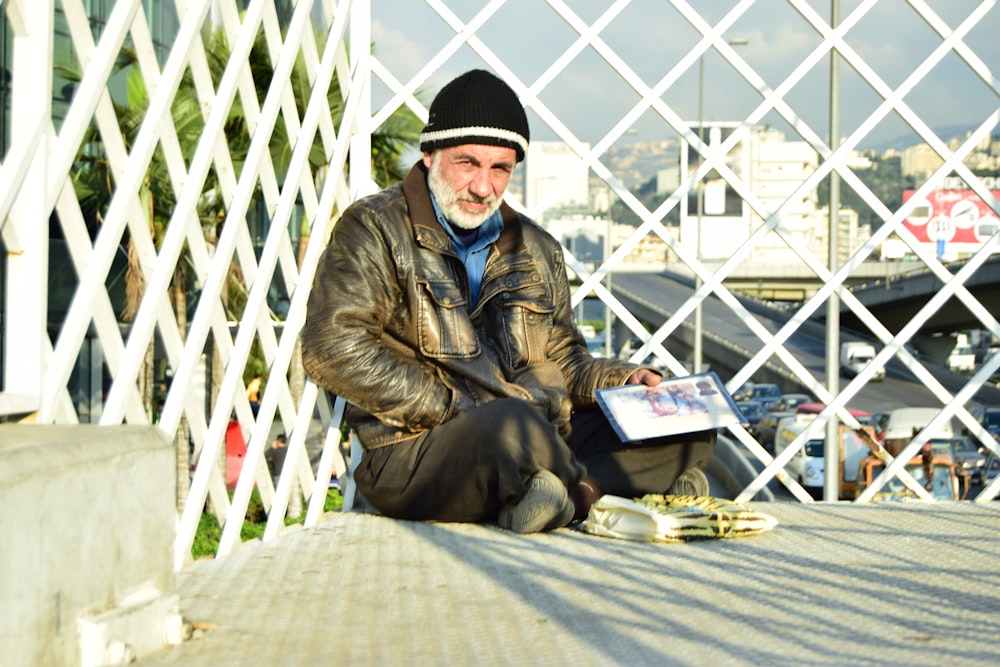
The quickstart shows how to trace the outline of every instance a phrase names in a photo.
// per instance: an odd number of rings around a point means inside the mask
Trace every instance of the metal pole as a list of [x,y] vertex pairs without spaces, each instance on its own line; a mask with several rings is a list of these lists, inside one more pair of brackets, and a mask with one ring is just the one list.
[[[613,357],[612,325],[612,312],[609,305],[605,302],[604,306],[605,314],[605,326],[604,341],[605,355],[608,359]],[[612,244],[611,237],[613,226],[613,221],[609,210],[604,243],[604,260],[607,264],[612,252]],[[610,294],[612,287],[612,279],[610,267],[606,276],[606,288]]]
[[[700,373],[702,369],[703,357],[703,348],[702,344],[703,334],[702,309],[702,303],[700,299],[695,307],[694,318],[693,373]],[[697,260],[701,262],[701,230],[704,205],[704,194],[703,181],[696,184],[697,203],[696,224],[696,242],[695,255]],[[699,57],[698,80],[698,139],[704,142],[703,121],[703,103],[704,53]],[[702,282],[696,270],[694,279],[695,291],[701,288]],[[703,155],[699,160],[699,165],[704,159]]]
[[[837,292],[833,292],[827,302],[826,361],[827,387],[831,395],[836,396],[839,392],[839,298]],[[824,471],[824,499],[828,501],[838,501],[842,466],[839,448],[839,421],[835,414],[827,423]],[[839,268],[838,248],[840,191],[840,177],[836,171],[831,171],[828,216],[828,264],[832,273]],[[839,81],[839,67],[838,54],[834,48],[830,50],[829,134],[829,147],[832,152],[840,142]],[[831,27],[835,28],[839,23],[839,0],[831,0]]]

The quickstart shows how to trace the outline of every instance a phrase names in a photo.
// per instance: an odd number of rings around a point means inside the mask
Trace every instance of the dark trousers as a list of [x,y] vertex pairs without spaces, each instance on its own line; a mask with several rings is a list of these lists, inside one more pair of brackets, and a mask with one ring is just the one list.
[[525,481],[541,468],[551,470],[569,486],[588,475],[606,493],[628,497],[665,492],[677,477],[689,468],[704,466],[711,457],[716,438],[715,430],[623,444],[599,408],[576,411],[572,418],[572,434],[567,443],[540,410],[519,399],[500,399],[471,410],[407,442],[366,451],[355,474],[356,486],[370,504],[385,515],[403,519],[472,522],[495,520],[501,505],[517,500],[525,493]]

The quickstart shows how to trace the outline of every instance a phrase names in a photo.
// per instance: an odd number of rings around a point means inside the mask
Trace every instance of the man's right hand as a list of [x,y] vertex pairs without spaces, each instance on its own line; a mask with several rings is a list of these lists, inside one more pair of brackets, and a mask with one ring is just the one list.
[[649,369],[643,368],[639,368],[628,378],[628,384],[643,384],[652,387],[659,385],[662,380],[662,376],[659,374]]

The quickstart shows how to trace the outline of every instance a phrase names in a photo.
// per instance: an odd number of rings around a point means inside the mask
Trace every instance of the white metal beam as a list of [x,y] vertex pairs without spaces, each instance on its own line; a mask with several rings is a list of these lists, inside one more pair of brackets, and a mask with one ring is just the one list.
[[14,10],[15,20],[11,72],[11,118],[13,154],[27,161],[27,167],[18,181],[6,226],[12,227],[3,237],[17,244],[8,248],[5,304],[6,312],[2,322],[4,343],[4,393],[9,393],[8,409],[36,411],[40,404],[48,334],[48,223],[51,210],[44,209],[46,175],[52,138],[50,131],[42,131],[51,116],[51,106],[54,3],[49,1],[8,4],[8,15]]

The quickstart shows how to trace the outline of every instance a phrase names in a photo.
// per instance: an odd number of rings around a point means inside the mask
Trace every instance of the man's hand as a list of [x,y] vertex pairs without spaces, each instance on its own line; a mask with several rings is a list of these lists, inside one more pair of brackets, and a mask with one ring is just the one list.
[[647,386],[654,387],[661,383],[662,377],[661,375],[648,369],[637,369],[629,378],[628,384],[643,384]]

